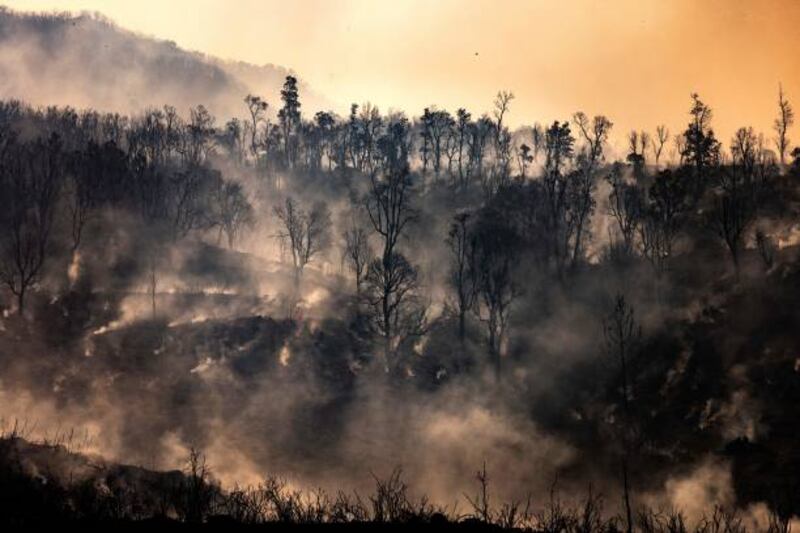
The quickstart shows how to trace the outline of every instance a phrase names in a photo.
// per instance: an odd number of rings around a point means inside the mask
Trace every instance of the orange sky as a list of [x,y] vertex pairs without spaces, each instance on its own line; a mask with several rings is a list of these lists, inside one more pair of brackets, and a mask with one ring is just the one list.
[[[452,110],[464,105],[474,112],[488,111],[494,94],[502,88],[516,93],[510,118],[512,126],[569,117],[575,110],[609,115],[619,137],[633,127],[651,130],[664,121],[674,131],[685,125],[690,93],[696,90],[715,110],[714,125],[725,143],[736,127],[747,124],[770,134],[779,81],[800,112],[800,0],[686,0],[556,1],[488,0],[136,0],[17,0],[9,7],[25,10],[98,10],[128,29],[176,41],[180,46],[228,58],[283,65],[294,69],[319,92],[345,109],[349,102],[373,101],[384,110],[392,106],[415,114],[431,103]],[[800,141],[797,126],[791,133]]]

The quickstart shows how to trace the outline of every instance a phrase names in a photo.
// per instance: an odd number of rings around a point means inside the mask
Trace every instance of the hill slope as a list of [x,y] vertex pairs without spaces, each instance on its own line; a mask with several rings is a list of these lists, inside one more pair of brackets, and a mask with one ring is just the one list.
[[[183,114],[191,106],[204,104],[221,120],[246,114],[243,99],[247,93],[262,95],[275,108],[279,101],[279,91],[284,79],[291,71],[283,67],[268,64],[260,66],[228,61],[181,49],[174,42],[143,36],[124,29],[98,14],[28,14],[0,8],[0,99],[17,98],[35,105],[69,105],[79,108],[91,107],[106,111],[136,113],[149,106],[175,105]],[[301,83],[304,108],[309,112],[331,106]]]

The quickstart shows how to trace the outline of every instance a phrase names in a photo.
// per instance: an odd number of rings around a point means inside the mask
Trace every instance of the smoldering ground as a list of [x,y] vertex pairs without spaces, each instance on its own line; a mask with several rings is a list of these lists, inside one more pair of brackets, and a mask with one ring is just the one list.
[[[267,255],[227,251],[196,242],[170,246],[158,266],[157,312],[153,317],[148,289],[148,236],[118,212],[98,217],[88,233],[105,245],[86,244],[76,275],[63,295],[38,303],[40,320],[21,325],[5,320],[6,332],[16,335],[5,347],[27,357],[6,359],[3,385],[3,420],[25,420],[37,427],[30,435],[72,430],[90,435],[81,451],[160,469],[181,468],[191,446],[203,451],[215,476],[226,486],[257,483],[267,474],[285,475],[295,487],[364,490],[372,484],[371,473],[382,475],[399,465],[412,485],[442,504],[465,504],[464,494],[475,490],[474,471],[486,463],[497,500],[510,500],[530,493],[544,500],[555,479],[565,494],[582,494],[590,484],[613,500],[619,492],[614,460],[587,460],[587,447],[597,447],[595,439],[613,439],[582,426],[582,419],[613,416],[603,404],[581,403],[581,394],[595,395],[588,383],[614,371],[602,348],[602,327],[596,309],[605,307],[622,280],[580,278],[569,294],[542,287],[543,273],[528,272],[529,291],[521,302],[506,355],[509,370],[505,386],[498,387],[479,361],[477,371],[461,375],[448,363],[449,353],[461,350],[453,338],[446,310],[427,334],[425,344],[410,352],[408,380],[390,379],[371,365],[374,349],[348,328],[351,280],[332,267],[326,273],[312,265],[304,274],[303,291],[308,305],[302,317],[287,320],[282,302],[292,284],[289,266],[266,257],[280,257],[274,218],[265,202],[255,230],[241,246]],[[688,505],[692,513],[715,503],[734,503],[728,462],[700,460],[695,468],[690,461],[676,474],[667,469],[649,479],[643,500],[658,506]],[[728,401],[722,392],[719,407],[710,409],[727,438],[756,437],[750,424],[759,403],[744,400],[741,376]],[[76,331],[59,332],[53,313],[70,322],[68,299],[93,293],[83,328]],[[681,347],[665,388],[679,387],[692,355]],[[672,314],[683,315],[677,306],[667,313],[655,311],[641,316],[643,326],[653,331]],[[446,260],[446,246],[431,239],[425,252],[431,265]],[[431,294],[447,294],[445,275],[429,277]],[[634,305],[647,309],[654,296],[645,282]],[[72,266],[64,256],[50,282],[65,285],[62,272]],[[477,334],[468,340],[467,352],[480,354],[482,342]],[[332,252],[322,263],[338,264]],[[724,473],[707,478],[708,467]],[[344,201],[340,220],[349,220]]]

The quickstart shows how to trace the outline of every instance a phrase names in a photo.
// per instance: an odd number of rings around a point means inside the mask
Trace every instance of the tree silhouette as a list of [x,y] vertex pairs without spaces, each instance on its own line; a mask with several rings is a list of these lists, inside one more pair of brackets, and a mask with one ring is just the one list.
[[663,125],[658,125],[656,128],[656,135],[652,141],[652,148],[654,156],[654,160],[656,169],[659,169],[660,158],[661,158],[664,146],[668,141],[670,137],[669,130]]
[[499,91],[495,99],[493,112],[494,120],[494,165],[489,180],[484,185],[484,190],[490,195],[495,193],[500,188],[507,184],[511,174],[511,167],[513,155],[511,134],[504,121],[509,110],[511,101],[515,98],[514,94],[508,91]]
[[626,183],[623,175],[624,169],[623,164],[615,163],[606,178],[611,187],[611,192],[609,196],[609,210],[615,221],[620,234],[622,236],[625,254],[629,256],[635,249],[635,240],[638,228],[641,221],[644,201],[641,191],[637,185]]
[[243,229],[253,225],[254,221],[253,209],[242,186],[238,183],[225,181],[220,179],[216,184],[212,192],[213,225],[218,226],[219,230],[218,240],[225,234],[228,247],[233,248],[236,240]]
[[523,143],[518,148],[517,156],[519,164],[520,172],[520,177],[524,180],[527,176],[527,169],[528,165],[532,163],[534,159],[531,148],[527,144]]
[[661,274],[666,270],[669,260],[673,254],[674,243],[683,224],[688,207],[687,177],[680,172],[667,169],[658,173],[648,192],[639,231],[642,253],[652,265],[657,275]]
[[431,161],[433,170],[437,180],[439,178],[441,167],[442,155],[445,150],[445,144],[449,134],[455,123],[448,111],[426,108],[421,118],[423,143],[421,147],[423,158],[423,172],[425,172],[428,160]]
[[450,227],[446,241],[449,249],[451,262],[450,269],[449,283],[452,290],[455,294],[455,304],[458,317],[458,336],[463,348],[466,335],[466,316],[474,307],[477,294],[477,285],[478,279],[475,260],[476,243],[468,223],[470,218],[469,213],[461,213],[456,215]]
[[790,103],[786,98],[782,85],[780,85],[778,103],[779,112],[773,126],[776,133],[775,143],[778,151],[781,168],[785,166],[785,157],[789,147],[790,141],[787,135],[789,129],[794,123],[794,111]]
[[763,185],[756,177],[758,154],[758,142],[752,128],[739,128],[731,143],[732,164],[720,170],[715,198],[715,206],[710,216],[712,225],[718,236],[723,240],[729,251],[737,276],[739,272],[741,247],[744,236],[756,216]]
[[248,94],[244,100],[247,106],[250,117],[249,127],[250,139],[250,151],[252,156],[257,162],[261,148],[262,142],[259,138],[259,130],[262,123],[266,123],[265,115],[268,108],[268,103],[258,96]]
[[48,255],[58,193],[64,175],[64,156],[62,152],[62,143],[58,135],[52,134],[47,140],[39,138],[29,143],[12,140],[4,147],[2,160],[0,164],[0,188],[3,198],[13,199],[0,216],[0,278],[17,299],[18,313],[23,316],[27,292],[38,280]]
[[628,533],[633,532],[633,521],[630,480],[630,466],[634,440],[634,431],[632,415],[632,379],[630,373],[631,358],[636,354],[641,337],[641,329],[635,321],[633,310],[622,294],[616,296],[614,308],[608,317],[604,319],[603,325],[607,354],[616,362],[618,373],[619,395],[622,408],[622,425],[620,438],[622,447],[621,462],[621,474],[623,485],[623,495],[626,523],[626,529]]
[[[470,169],[468,164],[470,129],[472,125],[471,119],[471,115],[465,108],[458,108],[456,116],[456,153],[458,173],[458,180],[459,186],[462,191],[466,190],[468,185]],[[465,162],[465,154],[468,158]]]
[[715,137],[714,132],[709,126],[713,115],[711,108],[701,101],[696,93],[691,95],[693,102],[692,109],[690,110],[691,120],[683,135],[683,144],[680,156],[687,161],[694,167],[695,175],[695,199],[699,199],[699,196],[705,187],[709,168],[715,166],[719,160],[720,144]]
[[297,137],[301,122],[299,94],[297,84],[297,79],[291,75],[286,77],[285,82],[281,91],[281,98],[283,105],[278,114],[284,146],[284,150],[285,162],[288,169],[294,168],[297,162],[299,141]]
[[344,259],[349,269],[355,278],[356,295],[357,299],[361,298],[368,267],[372,261],[372,252],[370,248],[366,231],[353,221],[345,230],[343,235],[345,240]]
[[602,162],[604,147],[613,124],[606,116],[595,116],[590,124],[585,114],[579,112],[574,115],[574,120],[579,129],[585,143],[578,155],[577,160],[578,171],[574,173],[569,185],[570,221],[574,234],[571,260],[573,269],[581,258],[585,227],[592,215],[596,204],[593,193],[595,186],[595,172],[598,165]]
[[411,194],[413,185],[409,170],[410,138],[408,120],[400,116],[393,119],[377,144],[380,152],[380,171],[373,171],[370,175],[370,188],[365,199],[366,211],[373,228],[382,243],[381,253],[370,265],[367,275],[367,299],[373,311],[373,316],[377,331],[383,340],[383,361],[386,371],[397,369],[396,349],[405,338],[419,334],[424,323],[425,311],[419,304],[416,294],[418,286],[417,271],[398,249],[399,240],[405,233],[409,224],[416,219],[417,213],[411,206]]
[[287,244],[292,255],[295,289],[299,288],[300,283],[304,269],[312,260],[318,254],[327,246],[330,228],[330,214],[326,205],[321,202],[316,202],[308,212],[300,207],[291,197],[287,197],[283,205],[277,205],[273,207],[274,214],[282,226],[277,236]]
[[547,215],[547,237],[550,244],[550,256],[558,274],[562,278],[569,256],[569,247],[573,234],[572,218],[569,213],[571,207],[569,182],[563,171],[564,167],[573,155],[574,138],[571,133],[568,122],[560,123],[556,121],[547,130],[545,136],[545,167],[542,182],[545,195],[545,207]]
[[480,213],[474,231],[474,281],[479,301],[475,308],[478,318],[486,324],[486,339],[490,362],[493,366],[496,380],[500,381],[503,346],[506,338],[512,304],[521,292],[516,276],[515,268],[520,255],[520,237],[500,212],[488,207]]

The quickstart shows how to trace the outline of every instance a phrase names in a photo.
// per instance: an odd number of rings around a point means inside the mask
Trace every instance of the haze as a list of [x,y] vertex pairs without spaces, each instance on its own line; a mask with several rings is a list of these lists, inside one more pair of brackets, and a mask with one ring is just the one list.
[[742,124],[752,124],[757,131],[770,132],[779,82],[790,96],[800,94],[800,66],[791,51],[799,44],[800,3],[783,0],[760,2],[722,1],[690,2],[622,1],[609,8],[606,2],[584,1],[571,3],[473,0],[374,2],[364,0],[291,2],[243,0],[235,2],[192,0],[123,2],[95,0],[19,0],[10,6],[22,10],[99,11],[124,27],[212,55],[259,64],[272,63],[293,69],[344,113],[351,102],[371,101],[384,109],[399,108],[413,115],[431,104],[454,111],[460,105],[474,111],[488,111],[497,89],[512,90],[516,96],[509,119],[512,126],[567,118],[576,110],[606,114],[614,121],[617,138],[631,129],[666,123],[673,132],[684,126],[688,94],[698,91],[715,109],[715,126],[724,142]]
[[796,53],[800,2],[647,1],[579,2],[464,1],[126,2],[31,0],[0,8],[0,525],[55,530],[88,525],[267,526],[331,525],[344,530],[528,531],[532,533],[728,533],[800,531],[800,311],[800,89]]

